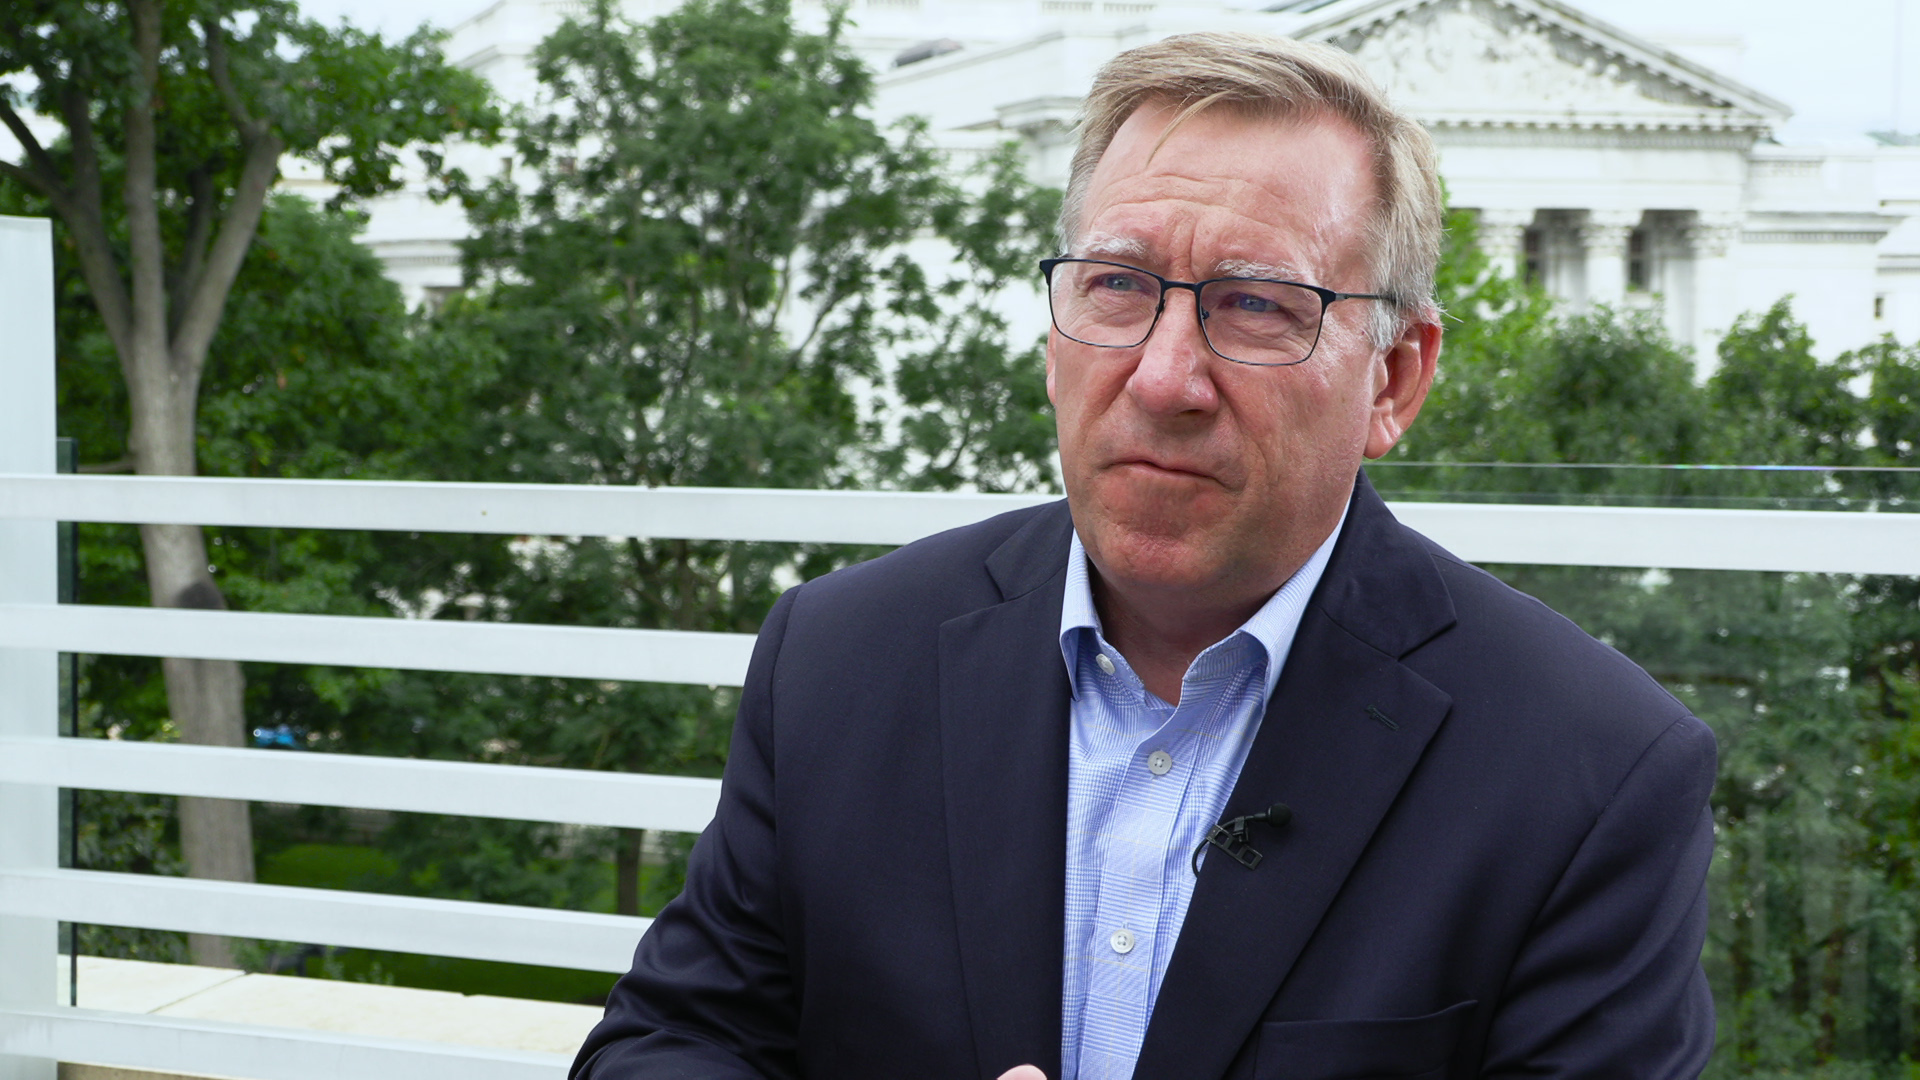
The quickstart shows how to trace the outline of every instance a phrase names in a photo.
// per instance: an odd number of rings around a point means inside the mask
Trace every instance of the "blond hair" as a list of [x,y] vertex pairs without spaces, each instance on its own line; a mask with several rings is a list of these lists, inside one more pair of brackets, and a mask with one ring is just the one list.
[[1354,57],[1331,46],[1260,34],[1207,32],[1174,36],[1120,53],[1101,68],[1084,103],[1060,224],[1065,244],[1078,241],[1092,172],[1120,127],[1142,104],[1165,103],[1178,109],[1173,127],[1206,108],[1222,104],[1254,115],[1289,120],[1333,115],[1350,123],[1366,138],[1371,152],[1377,204],[1368,226],[1373,290],[1394,297],[1394,305],[1380,305],[1368,331],[1376,347],[1387,347],[1408,321],[1425,322],[1438,317],[1432,293],[1444,218],[1435,147],[1429,134],[1412,118],[1396,110]]

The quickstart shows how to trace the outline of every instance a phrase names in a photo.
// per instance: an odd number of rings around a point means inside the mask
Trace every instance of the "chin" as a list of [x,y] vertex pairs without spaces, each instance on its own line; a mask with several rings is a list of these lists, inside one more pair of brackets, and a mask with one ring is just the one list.
[[1139,586],[1162,588],[1191,588],[1211,585],[1220,574],[1204,536],[1188,522],[1183,527],[1141,528],[1139,524],[1159,525],[1172,523],[1141,523],[1105,521],[1090,546],[1090,555],[1095,559],[1101,574]]

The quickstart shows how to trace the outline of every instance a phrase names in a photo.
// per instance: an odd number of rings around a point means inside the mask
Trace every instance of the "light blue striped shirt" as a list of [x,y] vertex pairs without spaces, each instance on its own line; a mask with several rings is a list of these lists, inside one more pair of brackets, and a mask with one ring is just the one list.
[[1091,594],[1086,553],[1076,531],[1071,541],[1059,640],[1073,690],[1069,755],[1062,1061],[1062,1080],[1127,1080],[1131,1074],[1194,887],[1191,853],[1224,810],[1305,610],[1344,524],[1344,517],[1306,564],[1240,628],[1196,657],[1184,676],[1177,708],[1148,692],[1124,657],[1105,640]]

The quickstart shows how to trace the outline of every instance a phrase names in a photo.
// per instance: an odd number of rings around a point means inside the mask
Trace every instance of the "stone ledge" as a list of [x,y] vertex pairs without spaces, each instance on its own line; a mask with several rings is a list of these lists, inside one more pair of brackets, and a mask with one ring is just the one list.
[[[288,976],[267,975],[193,966],[81,957],[78,1003],[82,1008],[449,1043],[475,1047],[571,1054],[602,1015],[598,1007]],[[78,1063],[61,1063],[58,1080],[200,1080],[196,1077]],[[61,1001],[67,1000],[67,959],[60,958]]]
[[68,1063],[60,1063],[58,1070],[58,1080],[203,1080],[199,1077],[189,1077],[182,1074],[150,1072],[113,1067]]

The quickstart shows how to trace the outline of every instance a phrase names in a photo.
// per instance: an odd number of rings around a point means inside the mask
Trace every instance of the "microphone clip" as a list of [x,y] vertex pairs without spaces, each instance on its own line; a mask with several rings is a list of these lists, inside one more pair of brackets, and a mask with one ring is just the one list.
[[1256,869],[1264,856],[1259,850],[1253,848],[1248,838],[1248,829],[1253,822],[1262,821],[1277,829],[1286,825],[1291,820],[1291,810],[1283,804],[1276,803],[1263,812],[1237,817],[1225,822],[1212,825],[1202,843],[1195,848],[1191,861],[1194,874],[1198,877],[1200,856],[1208,846],[1216,847],[1248,870]]

